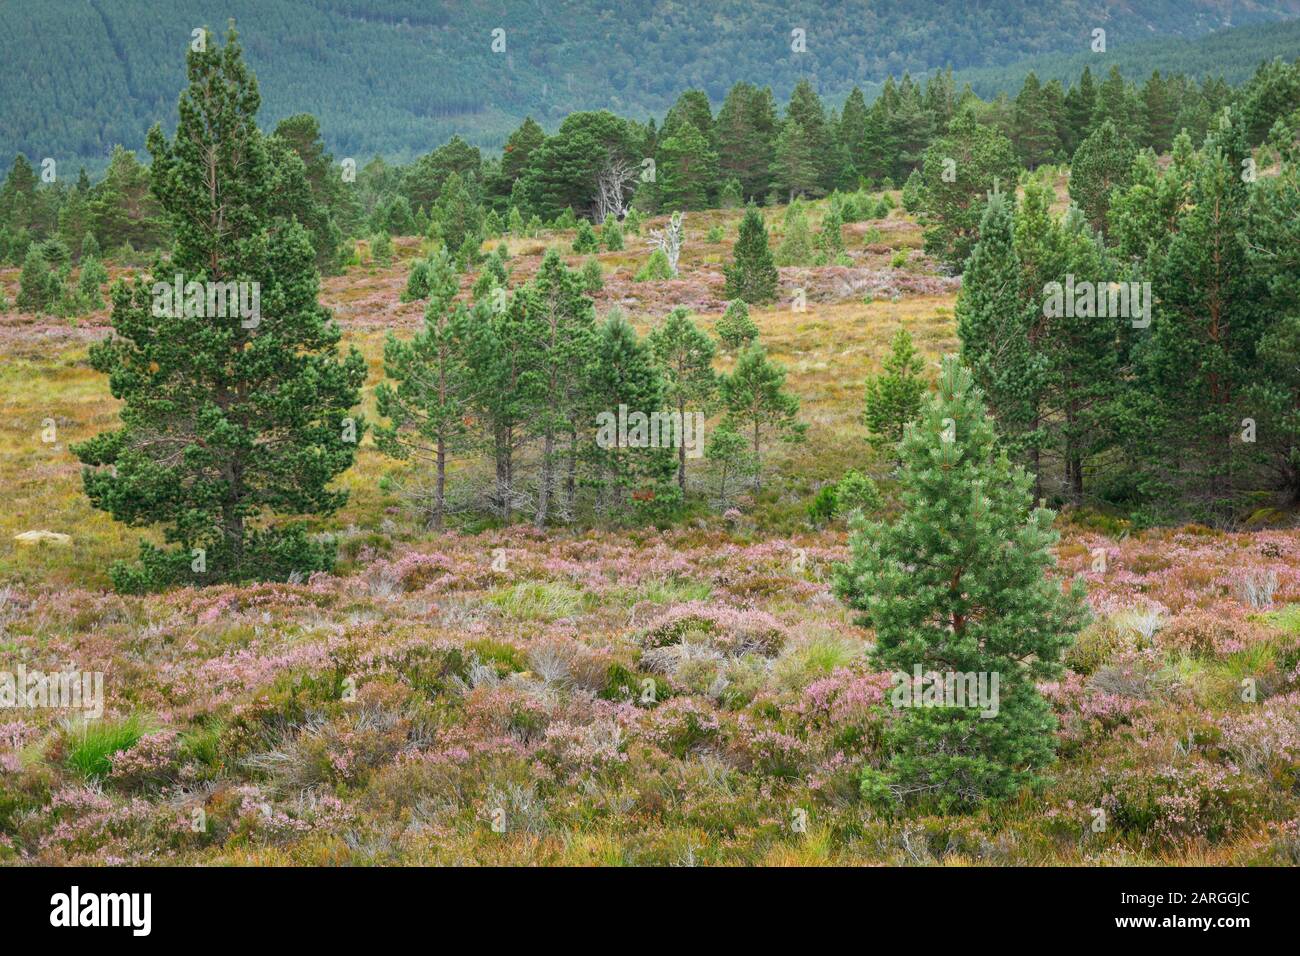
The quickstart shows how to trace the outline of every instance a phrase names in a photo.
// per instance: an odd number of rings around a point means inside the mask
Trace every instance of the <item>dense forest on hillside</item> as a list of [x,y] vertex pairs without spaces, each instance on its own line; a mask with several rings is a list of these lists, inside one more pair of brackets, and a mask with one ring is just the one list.
[[[15,152],[103,169],[115,144],[139,149],[149,124],[169,112],[185,77],[171,52],[177,39],[204,25],[219,29],[233,16],[249,37],[248,52],[267,102],[264,124],[304,111],[319,116],[332,152],[364,161],[377,153],[404,161],[457,134],[475,144],[497,147],[526,114],[551,131],[572,111],[602,107],[642,121],[664,112],[683,88],[701,88],[716,105],[738,80],[771,87],[779,100],[805,79],[831,103],[838,104],[856,83],[872,96],[885,77],[947,68],[988,67],[980,93],[1018,86],[1025,72],[1006,65],[1027,56],[1085,49],[1095,27],[1107,30],[1108,50],[1132,80],[1157,69],[1181,71],[1197,79],[1229,65],[1200,53],[1195,45],[1171,47],[1152,63],[1151,40],[1201,37],[1212,31],[1239,26],[1240,48],[1222,51],[1244,70],[1284,52],[1275,22],[1300,15],[1297,0],[1214,3],[1203,0],[1176,0],[1133,7],[1088,0],[1039,5],[1003,0],[962,5],[958,17],[940,0],[888,0],[866,4],[735,0],[710,4],[706,14],[689,5],[642,0],[446,5],[400,0],[232,0],[177,0],[142,18],[132,0],[48,0],[0,5],[0,55],[12,75],[32,77],[34,82],[8,84],[0,98],[0,163],[7,165]],[[55,59],[68,65],[58,84],[40,79]],[[791,30],[805,30],[806,52],[793,52]],[[494,30],[505,30],[503,52],[493,52]]]

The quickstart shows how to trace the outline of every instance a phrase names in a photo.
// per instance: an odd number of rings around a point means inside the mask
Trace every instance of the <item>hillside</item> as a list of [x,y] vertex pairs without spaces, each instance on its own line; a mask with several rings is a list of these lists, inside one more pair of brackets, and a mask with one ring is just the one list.
[[[69,445],[116,418],[106,382],[84,364],[86,343],[109,332],[106,309],[78,325],[0,314],[5,353],[0,481],[11,503],[0,520],[0,620],[9,645],[31,668],[76,665],[107,671],[107,713],[143,714],[82,737],[48,711],[26,712],[0,734],[0,863],[120,864],[1017,865],[1294,865],[1300,857],[1295,827],[1296,688],[1300,680],[1300,531],[1238,533],[1063,523],[1058,575],[1085,577],[1097,619],[1070,653],[1066,676],[1042,687],[1059,721],[1060,759],[1045,793],[956,817],[919,813],[900,821],[872,813],[859,798],[858,765],[882,760],[888,675],[868,665],[872,636],[832,594],[833,565],[851,553],[843,524],[773,533],[745,517],[712,516],[702,527],[614,531],[514,528],[431,535],[379,478],[391,466],[368,440],[345,481],[353,499],[332,522],[344,557],[336,573],[305,582],[193,588],[142,598],[106,593],[105,567],[133,553],[135,532],[89,507]],[[845,229],[853,266],[781,269],[781,298],[807,284],[809,312],[780,303],[753,311],[763,342],[786,367],[812,429],[808,444],[781,456],[780,471],[802,492],[862,459],[861,381],[880,369],[893,333],[908,327],[929,364],[958,345],[952,317],[956,282],[935,276],[912,218],[900,210]],[[647,243],[597,255],[606,277],[596,307],[622,305],[644,333],[674,304],[690,304],[710,331],[722,312],[720,264],[730,259],[740,213],[715,211],[690,217],[678,280],[634,283]],[[420,243],[403,237],[391,266],[366,261],[327,281],[321,297],[370,364],[367,394],[380,378],[384,332],[414,333],[423,307],[397,299]],[[515,281],[534,276],[549,248],[578,268],[571,229],[508,242]],[[15,543],[15,530],[47,526],[73,535],[69,545]],[[99,749],[130,745],[96,785],[75,768],[109,764]],[[38,441],[43,416],[57,415],[59,444]],[[1259,705],[1238,699],[1243,675],[1259,681]],[[1208,742],[1185,757],[1170,745],[1190,734]],[[1115,825],[1097,833],[1093,807],[1108,807]],[[0,284],[15,292],[19,270],[2,269]],[[1254,581],[1274,582],[1265,598],[1249,590]],[[1096,550],[1108,553],[1108,572],[1096,571]],[[656,703],[637,697],[654,680]]]
[[[1162,66],[1188,65],[1188,73],[1216,66],[1249,68],[1286,42],[1275,22],[1300,15],[1300,0],[1155,2],[1132,4],[1082,0],[1039,6],[1001,0],[962,7],[958,18],[941,0],[822,3],[726,0],[701,7],[637,0],[478,5],[466,11],[408,0],[227,0],[179,0],[143,18],[131,0],[53,0],[39,4],[0,4],[0,54],[11,76],[28,77],[0,93],[0,163],[7,167],[16,152],[102,168],[114,143],[138,149],[151,123],[172,115],[184,74],[179,55],[194,28],[205,24],[219,30],[233,16],[248,37],[247,56],[262,85],[265,124],[302,110],[317,114],[335,155],[410,158],[458,134],[478,144],[496,146],[529,113],[550,130],[572,110],[604,107],[634,117],[661,116],[682,89],[700,87],[717,103],[738,79],[771,86],[780,100],[804,77],[835,103],[856,83],[871,95],[884,77],[948,66],[1018,74],[1012,63],[1037,55],[1040,72],[1072,52],[1085,56],[1092,28],[1105,27],[1110,51],[1140,71],[1151,69],[1149,55],[1123,52],[1154,38],[1193,40],[1217,30],[1238,26],[1229,64],[1200,54],[1195,44],[1174,47]],[[807,30],[807,53],[791,52],[793,27]],[[492,30],[505,29],[505,52],[492,52]],[[58,83],[47,78],[51,63],[62,64]]]

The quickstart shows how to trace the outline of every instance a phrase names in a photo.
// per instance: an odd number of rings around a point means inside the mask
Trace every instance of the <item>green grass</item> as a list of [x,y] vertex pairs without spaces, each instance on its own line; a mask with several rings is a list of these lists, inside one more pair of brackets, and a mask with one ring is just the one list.
[[489,598],[489,603],[501,610],[507,617],[520,621],[549,621],[576,616],[584,609],[584,593],[564,583],[540,581],[525,581],[495,592]]
[[69,746],[66,760],[69,767],[87,779],[106,777],[111,769],[111,757],[115,754],[134,746],[146,732],[145,722],[133,715],[121,721],[100,721],[83,723],[79,734],[74,734]]

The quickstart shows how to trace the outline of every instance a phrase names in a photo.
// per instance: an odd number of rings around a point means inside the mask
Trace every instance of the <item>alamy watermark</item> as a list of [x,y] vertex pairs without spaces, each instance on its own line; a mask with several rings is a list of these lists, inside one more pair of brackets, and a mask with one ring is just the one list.
[[895,708],[943,707],[977,709],[981,718],[995,718],[999,711],[999,699],[1000,675],[996,672],[947,672],[923,671],[920,664],[915,664],[911,675],[905,671],[896,671],[891,676],[893,687],[891,702]]
[[182,274],[177,274],[172,282],[158,281],[152,287],[152,315],[158,318],[217,318],[240,317],[243,329],[255,329],[260,323],[260,283],[240,281],[214,282],[184,281]]
[[1146,328],[1150,325],[1152,298],[1150,282],[1076,282],[1074,274],[1067,274],[1065,283],[1054,281],[1043,286],[1043,316],[1058,318],[1130,318],[1133,328]]
[[88,719],[98,719],[104,714],[103,672],[80,672],[71,670],[49,673],[37,670],[28,671],[23,664],[18,664],[16,672],[0,671],[0,708],[60,709],[81,710]]
[[597,431],[596,442],[599,448],[685,448],[687,458],[698,458],[703,455],[704,439],[704,415],[700,412],[656,411],[649,413],[629,410],[627,404],[620,404],[617,412],[603,411],[596,416]]

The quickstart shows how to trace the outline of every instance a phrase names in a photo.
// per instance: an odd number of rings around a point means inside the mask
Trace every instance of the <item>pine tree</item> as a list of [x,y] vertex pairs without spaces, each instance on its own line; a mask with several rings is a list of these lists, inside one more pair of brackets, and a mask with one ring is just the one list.
[[151,189],[176,236],[165,275],[187,281],[254,283],[268,312],[205,317],[156,306],[152,288],[141,280],[113,289],[113,338],[91,347],[91,364],[109,377],[113,395],[124,403],[121,428],[100,434],[72,449],[86,466],[84,485],[93,505],[132,525],[161,524],[172,552],[141,543],[141,565],[116,565],[111,574],[120,590],[139,591],[178,582],[280,579],[331,567],[332,548],[308,540],[301,528],[270,524],[273,514],[329,514],[346,502],[346,492],[329,490],[328,484],[352,463],[366,424],[354,411],[366,372],[365,359],[354,349],[341,361],[336,351],[341,333],[319,301],[313,246],[301,225],[272,216],[277,180],[292,171],[276,169],[255,120],[260,98],[232,27],[220,49],[209,35],[205,50],[187,53],[188,86],[181,94],[179,123],[172,141],[156,125],[148,135]]
[[152,173],[138,161],[134,152],[117,146],[113,150],[104,178],[96,185],[90,205],[94,233],[107,248],[115,249],[127,243],[136,251],[157,247],[164,239],[164,226],[157,201],[150,187]]
[[707,138],[690,122],[683,121],[668,138],[660,139],[656,163],[658,199],[661,208],[688,211],[707,208],[718,187],[718,159]]
[[1092,125],[1094,130],[1109,120],[1119,130],[1129,134],[1126,138],[1141,140],[1141,135],[1136,133],[1141,124],[1137,115],[1137,106],[1117,66],[1112,65],[1107,77],[1098,87],[1092,120]]
[[[541,442],[541,468],[535,526],[544,527],[552,515],[559,466],[566,468],[566,512],[570,512],[573,501],[578,437],[585,398],[586,372],[595,349],[595,318],[591,300],[584,294],[582,277],[567,268],[555,250],[549,250],[529,288],[533,305],[531,321],[523,330],[534,358],[539,401],[529,425]],[[564,443],[564,456],[561,462],[560,444]]]
[[750,316],[747,304],[743,299],[735,299],[730,303],[715,327],[715,331],[724,350],[738,354],[759,337],[759,329]]
[[731,266],[723,268],[726,279],[725,295],[731,299],[741,299],[750,304],[768,303],[776,298],[779,279],[779,275],[768,246],[768,234],[761,215],[752,203],[747,209],[739,228],[737,240],[733,248],[734,260]]
[[1169,96],[1167,84],[1158,71],[1154,71],[1143,87],[1141,96],[1145,130],[1142,145],[1153,149],[1158,153],[1167,151],[1170,147],[1177,131],[1174,126],[1175,116],[1175,107]]
[[[902,445],[902,513],[894,522],[861,524],[851,540],[852,559],[836,569],[836,592],[875,632],[874,664],[897,675],[893,703],[900,709],[885,734],[890,758],[883,772],[868,768],[862,778],[864,795],[923,800],[944,812],[1014,795],[1023,787],[1040,783],[1040,773],[1053,760],[1055,719],[1034,683],[1060,673],[1059,657],[1087,620],[1081,583],[1066,592],[1047,574],[1054,563],[1053,512],[1031,507],[1030,478],[1000,451],[970,373],[951,357],[944,361],[936,394],[926,406],[919,422],[906,431]],[[917,671],[945,682],[972,675],[998,676],[997,698],[991,707],[939,706],[912,684],[912,694],[902,695]]]
[[1026,78],[1020,92],[1015,101],[1014,118],[1015,141],[1022,164],[1031,170],[1044,163],[1052,160],[1060,149],[1055,123],[1048,110],[1048,104],[1042,87],[1036,75],[1031,71]]
[[391,238],[387,231],[381,231],[371,238],[370,251],[373,261],[380,265],[385,266],[391,265],[393,256],[393,247]]
[[1131,180],[1133,161],[1137,150],[1132,142],[1120,132],[1114,122],[1105,120],[1083,141],[1074,155],[1071,165],[1069,188],[1071,198],[1082,210],[1093,228],[1099,231],[1104,230],[1113,190],[1125,188]]
[[531,437],[527,427],[542,400],[534,316],[539,307],[530,288],[522,287],[506,300],[499,300],[493,295],[476,300],[471,316],[468,365],[471,371],[470,391],[474,398],[474,417],[482,422],[491,445],[495,476],[489,497],[496,515],[507,525],[511,522],[518,504],[516,473],[516,454]]
[[[348,202],[352,195],[336,172],[332,158],[325,150],[315,118],[306,113],[284,119],[277,125],[275,135],[265,139],[275,168],[288,171],[277,184],[274,213],[286,219],[295,218],[308,232],[316,253],[317,266],[323,273],[337,272],[341,264],[343,235],[335,215],[336,210],[346,215],[358,213]],[[292,168],[300,162],[302,168]]]
[[426,264],[425,277],[427,303],[422,330],[405,343],[389,332],[384,349],[385,376],[397,384],[384,381],[376,387],[377,409],[390,424],[375,426],[374,435],[378,449],[400,460],[414,459],[435,464],[435,480],[428,524],[435,530],[443,529],[447,510],[446,477],[449,458],[466,447],[470,440],[466,420],[471,406],[473,378],[469,368],[472,318],[464,305],[453,302],[460,284],[453,264],[445,250],[438,250]]
[[1039,372],[1036,399],[1039,442],[1034,455],[1053,454],[1063,465],[1065,494],[1075,506],[1084,504],[1085,465],[1112,446],[1120,393],[1131,374],[1123,361],[1130,339],[1133,316],[1099,315],[1087,307],[1051,310],[1042,306],[1050,282],[1064,294],[1073,275],[1076,283],[1088,283],[1104,291],[1119,272],[1076,208],[1059,221],[1050,214],[1056,197],[1050,185],[1030,181],[1015,214],[1015,249],[1021,273],[1021,296],[1030,311],[1028,339],[1032,357]]
[[545,134],[541,126],[530,117],[526,117],[518,129],[511,133],[504,146],[501,171],[504,178],[512,184],[520,177],[527,166],[532,152],[544,142]]
[[[1000,192],[990,195],[980,227],[980,238],[967,264],[956,308],[957,331],[961,342],[961,356],[987,401],[1001,436],[1012,455],[1034,457],[1039,441],[1038,405],[1042,386],[1043,369],[1030,344],[1030,331],[1041,312],[1041,302],[1025,302],[1021,264],[1014,242],[1014,209],[1012,201]],[[1032,468],[1037,481],[1041,478],[1037,464]],[[1041,484],[1035,484],[1035,496],[1041,496]]]
[[806,208],[802,201],[797,200],[788,205],[782,226],[782,239],[775,256],[775,262],[781,266],[807,266],[813,264],[814,242],[807,216]]
[[1247,226],[1248,196],[1239,168],[1211,136],[1207,143],[1191,184],[1189,200],[1158,271],[1151,278],[1152,287],[1159,290],[1151,321],[1150,338],[1142,351],[1142,370],[1158,409],[1156,420],[1148,423],[1147,432],[1154,445],[1147,466],[1174,488],[1199,520],[1220,521],[1232,516],[1233,495],[1246,478],[1256,448],[1240,440],[1243,419],[1256,417],[1259,410],[1249,407],[1248,396],[1263,374],[1257,358],[1259,340],[1272,317],[1259,273],[1251,268]]
[[593,257],[585,261],[580,273],[582,290],[590,295],[603,289],[603,275],[599,260]]
[[920,170],[913,170],[909,175],[901,191],[902,206],[906,211],[914,213],[919,211],[922,200],[923,180]]
[[922,164],[926,148],[934,138],[933,117],[926,111],[919,86],[905,73],[890,117],[891,138],[898,148],[888,174],[893,180],[901,181]]
[[[639,340],[635,331],[619,311],[613,309],[598,329],[593,358],[587,374],[588,405],[598,415],[617,416],[621,405],[631,412],[650,413],[663,407],[664,386],[648,344]],[[602,513],[619,512],[626,508],[630,492],[638,486],[655,494],[665,491],[664,482],[674,472],[674,462],[669,450],[619,444],[598,432],[591,456],[597,470],[598,508]]]
[[521,213],[517,207],[511,206],[509,214],[507,227],[510,234],[518,239],[524,234],[525,228]]
[[[797,397],[784,390],[786,373],[784,367],[770,361],[761,345],[754,343],[741,354],[732,373],[721,379],[721,400],[726,412],[725,421],[730,428],[749,436],[755,459],[761,463],[765,445],[777,437],[786,441],[800,441],[806,428],[796,420],[800,404]],[[754,472],[754,488],[757,492],[761,487],[761,469]]]
[[53,303],[49,302],[50,272],[38,243],[31,243],[24,259],[20,279],[20,286],[16,301],[17,309],[22,312],[41,312]]
[[823,194],[819,184],[819,171],[813,138],[806,129],[793,118],[784,124],[776,141],[772,172],[775,186],[786,192],[789,201],[793,201],[797,196],[813,196]]
[[601,239],[607,251],[621,251],[624,247],[623,230],[617,218],[611,215],[606,218],[601,231]]
[[1261,367],[1251,388],[1249,404],[1260,408],[1258,438],[1267,468],[1274,474],[1276,484],[1285,494],[1288,505],[1300,504],[1300,364],[1294,360],[1300,353],[1300,218],[1295,214],[1300,207],[1300,148],[1293,146],[1285,151],[1278,176],[1259,179],[1251,191],[1250,252],[1253,269],[1266,285],[1265,313],[1274,318],[1262,334],[1255,352]]
[[744,199],[752,200],[764,197],[771,188],[771,169],[778,123],[770,89],[761,90],[751,84],[740,82],[731,87],[714,123],[717,138],[719,158],[719,176],[739,181]]
[[1000,186],[1010,187],[1016,180],[1017,169],[1010,141],[999,132],[978,122],[968,108],[953,118],[947,135],[935,141],[926,152],[922,171],[923,183],[921,209],[926,226],[925,250],[943,260],[952,269],[960,269],[979,237],[979,226],[985,200],[989,192]]
[[583,219],[577,225],[575,238],[572,244],[573,251],[580,254],[592,253],[599,250],[599,240],[589,220]]
[[470,238],[477,244],[481,239],[483,213],[460,174],[453,171],[447,178],[433,207],[432,218],[437,227],[438,233],[447,249],[459,251]]
[[1096,90],[1089,66],[1084,66],[1078,85],[1072,85],[1065,98],[1065,128],[1068,134],[1063,144],[1067,155],[1073,155],[1079,144],[1092,130],[1092,119],[1095,108]]
[[83,256],[80,265],[80,273],[78,283],[78,293],[89,310],[100,310],[104,305],[100,289],[101,285],[107,282],[109,278],[108,272],[99,260],[93,256]]
[[868,176],[865,152],[869,113],[862,91],[855,85],[846,99],[841,115],[839,127],[839,138],[846,148],[849,160],[856,176]]
[[[15,233],[24,233],[35,226],[38,213],[37,180],[36,173],[24,154],[18,153],[15,157],[4,183],[0,188],[0,225]],[[23,253],[24,249],[15,249],[10,256],[15,259]]]
[[786,112],[786,126],[796,124],[806,137],[814,171],[813,188],[817,195],[822,195],[834,189],[836,179],[840,171],[836,165],[832,126],[829,121],[822,101],[807,79],[801,79],[792,90]]
[[[664,398],[669,408],[674,409],[684,424],[687,415],[696,412],[702,413],[711,401],[718,387],[717,377],[712,367],[715,350],[714,342],[691,321],[688,309],[679,307],[672,310],[660,326],[649,334],[649,346],[659,368],[664,385]],[[685,495],[687,447],[684,441],[678,441],[678,461],[677,480],[680,491]]]
[[747,439],[724,423],[711,430],[704,452],[705,459],[709,463],[713,479],[713,498],[716,506],[720,511],[728,508],[743,482],[751,482],[758,470],[758,463],[754,456]]
[[[431,282],[431,261],[424,259],[416,259],[413,263],[409,273],[406,287],[400,295],[400,301],[407,302],[426,299],[430,296]],[[442,253],[446,250],[438,250]]]
[[741,207],[744,203],[743,191],[738,179],[731,178],[724,183],[719,193],[719,207],[723,209],[736,209]]
[[844,255],[844,246],[842,236],[842,220],[838,209],[832,205],[828,209],[824,216],[817,243],[820,261],[830,265],[838,264],[838,260]]
[[868,441],[878,449],[895,446],[901,441],[905,426],[917,419],[926,389],[925,381],[921,377],[924,362],[913,346],[911,337],[905,328],[900,328],[892,341],[890,354],[883,360],[881,373],[867,378],[863,419],[868,431]]

